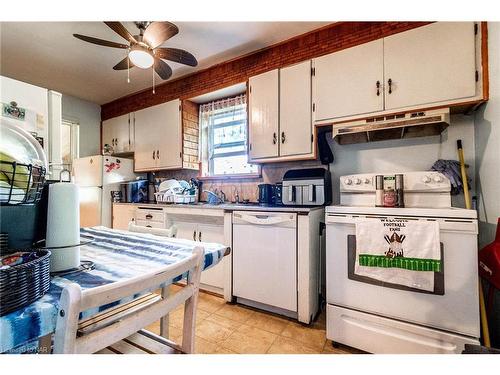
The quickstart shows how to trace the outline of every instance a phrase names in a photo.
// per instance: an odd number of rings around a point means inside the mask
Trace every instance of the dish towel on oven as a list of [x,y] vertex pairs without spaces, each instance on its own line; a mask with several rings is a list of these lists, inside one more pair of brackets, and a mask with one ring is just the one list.
[[361,220],[356,223],[356,260],[354,273],[358,275],[372,278],[384,282],[402,285],[428,291],[434,291],[434,272],[440,272],[442,267],[440,249],[439,224],[434,221],[422,221],[402,219],[382,218],[384,219],[371,219]]

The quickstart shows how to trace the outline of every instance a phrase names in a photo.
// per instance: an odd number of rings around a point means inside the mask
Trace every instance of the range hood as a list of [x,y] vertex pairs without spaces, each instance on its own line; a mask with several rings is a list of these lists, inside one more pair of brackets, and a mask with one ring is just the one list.
[[433,110],[391,114],[341,123],[334,123],[332,135],[335,140],[341,145],[348,144],[361,143],[394,139],[399,139],[438,135],[449,126],[450,118],[450,112],[449,108]]

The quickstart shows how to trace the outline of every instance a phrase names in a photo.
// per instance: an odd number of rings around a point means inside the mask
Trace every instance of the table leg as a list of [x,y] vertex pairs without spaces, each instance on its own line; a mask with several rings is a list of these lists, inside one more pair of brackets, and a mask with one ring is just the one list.
[[[169,338],[169,316],[168,314],[166,315],[160,319],[160,336],[161,336],[167,339]],[[163,299],[165,299],[169,297],[170,291],[170,286],[164,286],[162,289],[161,295]]]
[[39,338],[39,344],[38,353],[41,354],[51,354],[52,334],[48,334]]

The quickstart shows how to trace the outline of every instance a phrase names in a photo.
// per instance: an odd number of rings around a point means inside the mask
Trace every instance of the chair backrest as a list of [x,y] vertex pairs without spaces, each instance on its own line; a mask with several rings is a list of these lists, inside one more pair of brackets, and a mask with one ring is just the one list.
[[[172,310],[183,303],[193,301],[196,305],[200,277],[204,256],[204,251],[202,247],[196,247],[191,256],[179,262],[155,270],[149,273],[133,278],[104,285],[99,287],[88,289],[82,291],[78,284],[68,284],[62,291],[57,319],[54,343],[54,353],[93,353],[121,340],[165,316]],[[140,309],[135,309],[129,314],[121,314],[114,320],[109,321],[87,334],[79,336],[78,332],[79,317],[81,312],[115,302],[131,296],[153,291],[171,283],[174,278],[184,273],[188,273],[186,286],[171,296],[160,298],[155,302]]]

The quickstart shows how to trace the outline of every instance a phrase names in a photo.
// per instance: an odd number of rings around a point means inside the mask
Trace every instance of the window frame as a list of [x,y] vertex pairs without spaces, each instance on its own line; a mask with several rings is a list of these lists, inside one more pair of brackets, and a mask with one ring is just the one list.
[[[207,126],[206,135],[207,136],[203,137],[204,132],[202,128],[203,116],[201,113],[201,104],[200,109],[199,125],[200,129],[200,158],[202,164],[198,178],[201,179],[234,179],[257,178],[261,177],[261,164],[253,164],[257,167],[255,172],[245,173],[217,174],[213,173],[215,167],[214,164],[215,160],[226,157],[244,155],[248,164],[252,164],[248,162],[249,158],[249,150],[248,145],[249,139],[248,108],[247,98],[245,98],[244,107],[240,110],[245,114],[244,127],[246,132],[244,141],[238,141],[233,144],[229,142],[223,145],[227,147],[245,146],[242,151],[231,151],[224,153],[220,153],[215,156],[213,138],[215,129],[233,126],[242,121],[236,121],[229,123],[219,124],[211,127]],[[237,95],[213,101],[237,99]],[[218,147],[219,150],[225,147]],[[201,157],[203,154],[205,157]]]
[[80,125],[77,121],[69,119],[65,119],[63,118],[61,122],[61,126],[70,126],[70,149],[71,163],[63,163],[62,158],[63,157],[62,152],[62,144],[63,146],[62,137],[62,131],[61,134],[61,162],[63,166],[71,170],[73,162],[75,159],[79,158],[80,151],[79,142],[79,135]]

